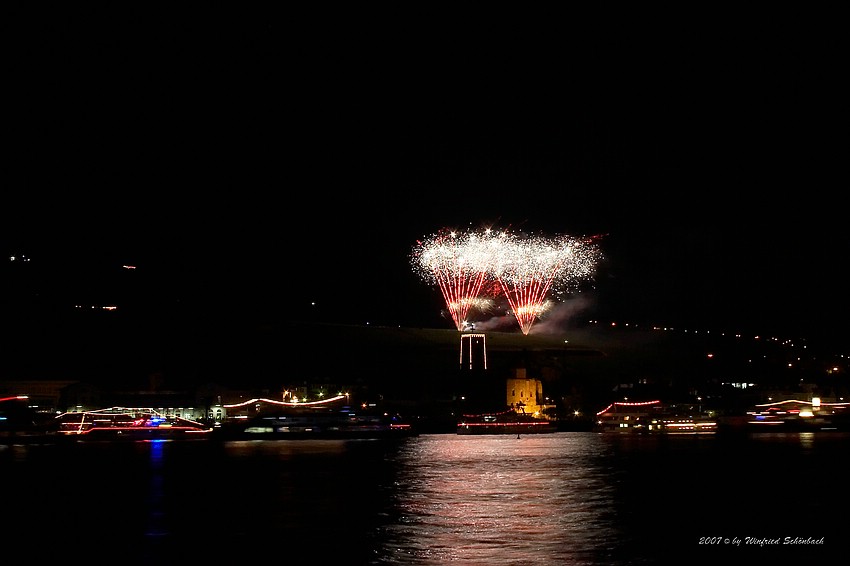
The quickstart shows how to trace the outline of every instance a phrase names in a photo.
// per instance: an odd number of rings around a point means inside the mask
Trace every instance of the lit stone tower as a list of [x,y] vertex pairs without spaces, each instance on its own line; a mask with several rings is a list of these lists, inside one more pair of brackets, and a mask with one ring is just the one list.
[[461,334],[460,361],[460,368],[464,371],[482,371],[487,369],[487,365],[485,335],[480,333],[469,334]]

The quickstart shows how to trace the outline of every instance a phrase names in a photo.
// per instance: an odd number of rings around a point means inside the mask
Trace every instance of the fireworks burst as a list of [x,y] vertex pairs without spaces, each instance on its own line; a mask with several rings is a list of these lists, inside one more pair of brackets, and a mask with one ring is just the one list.
[[598,249],[593,239],[580,239],[568,236],[549,238],[534,236],[516,237],[505,240],[491,267],[492,274],[499,283],[524,334],[528,334],[533,324],[550,306],[546,299],[550,296],[561,296],[577,287],[579,283],[594,276],[598,253]]
[[595,238],[577,238],[569,236],[559,236],[552,238],[487,230],[482,233],[468,232],[461,233],[444,230],[416,245],[412,256],[414,268],[426,281],[439,286],[457,329],[462,331],[467,325],[467,316],[471,308],[487,300],[480,297],[487,289],[499,290],[506,298],[523,334],[528,334],[533,324],[551,305],[550,296],[558,297],[577,287],[579,283],[593,277],[599,253]]
[[470,308],[479,303],[479,296],[486,282],[495,247],[495,241],[489,230],[481,234],[443,230],[423,241],[417,242],[412,255],[414,270],[427,281],[438,286],[442,293],[451,316],[458,330],[462,330],[465,326]]

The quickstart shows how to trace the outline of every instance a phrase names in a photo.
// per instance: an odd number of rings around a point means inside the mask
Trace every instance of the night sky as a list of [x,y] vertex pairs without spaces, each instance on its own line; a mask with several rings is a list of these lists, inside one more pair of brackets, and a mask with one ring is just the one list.
[[[272,321],[311,317],[333,322],[452,328],[440,312],[443,299],[412,272],[408,257],[415,240],[445,227],[493,226],[549,234],[604,235],[596,284],[583,291],[578,317],[800,336],[847,345],[845,175],[838,148],[847,117],[838,48],[827,34],[805,37],[793,29],[634,29],[623,23],[531,20],[523,24],[396,13],[394,22],[363,13],[320,18],[298,13],[185,7],[163,14],[148,8],[75,8],[64,13],[22,14],[13,25],[5,75],[7,148],[0,242],[6,256],[29,256],[30,275],[16,275],[4,298],[7,332],[38,311],[20,306],[64,301],[121,302],[131,290],[138,309],[177,310],[208,321]],[[121,266],[136,265],[131,284]]]

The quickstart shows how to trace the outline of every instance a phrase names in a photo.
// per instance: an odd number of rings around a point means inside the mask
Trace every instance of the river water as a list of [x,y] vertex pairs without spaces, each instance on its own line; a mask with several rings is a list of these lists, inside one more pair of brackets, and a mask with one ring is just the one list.
[[308,560],[323,564],[507,564],[626,565],[718,563],[724,561],[795,563],[844,555],[844,517],[850,498],[844,457],[850,448],[850,435],[842,433],[765,433],[735,436],[637,436],[580,432],[541,435],[467,436],[443,434],[388,440],[302,440],[60,443],[54,444],[0,445],[0,480],[4,486],[2,548],[18,548],[29,560],[50,559],[65,564],[135,563],[198,564],[231,561],[277,564]]

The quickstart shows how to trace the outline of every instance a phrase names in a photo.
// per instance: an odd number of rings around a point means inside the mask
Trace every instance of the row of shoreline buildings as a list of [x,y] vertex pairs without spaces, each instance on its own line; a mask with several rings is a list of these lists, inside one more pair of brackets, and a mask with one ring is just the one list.
[[683,408],[695,416],[724,417],[743,415],[758,404],[795,400],[811,404],[815,399],[827,406],[845,402],[841,392],[809,383],[797,383],[793,388],[740,382],[705,384],[686,390],[674,390],[662,382],[644,378],[616,385],[601,396],[590,397],[557,390],[544,369],[522,367],[521,363],[499,369],[489,367],[486,337],[483,333],[467,333],[460,336],[459,368],[450,389],[441,390],[437,399],[404,394],[394,397],[360,382],[344,385],[334,383],[304,380],[296,387],[254,388],[237,389],[210,382],[177,389],[166,388],[157,376],[151,376],[146,387],[137,389],[72,380],[0,380],[0,398],[25,397],[30,408],[40,418],[46,419],[62,413],[91,411],[113,407],[141,407],[153,409],[164,415],[211,423],[220,423],[237,414],[263,411],[261,404],[246,408],[245,402],[258,399],[313,401],[323,397],[348,394],[358,402],[386,405],[414,416],[459,416],[463,414],[509,410],[549,420],[595,420],[594,414],[610,403],[620,403],[620,413],[628,404],[656,400]]

